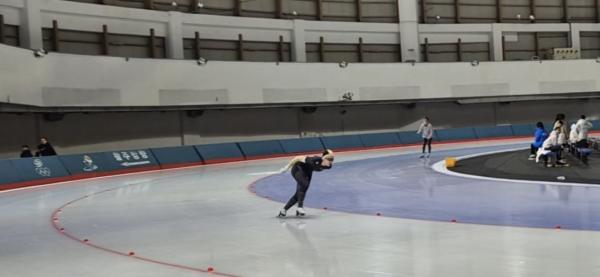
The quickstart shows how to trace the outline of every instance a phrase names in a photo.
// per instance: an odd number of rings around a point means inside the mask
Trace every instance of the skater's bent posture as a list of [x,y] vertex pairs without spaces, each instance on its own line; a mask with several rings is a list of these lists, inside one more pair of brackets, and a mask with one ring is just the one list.
[[291,168],[292,175],[297,183],[297,188],[295,194],[290,199],[278,216],[281,217],[285,217],[288,209],[297,203],[298,204],[297,208],[296,215],[302,216],[306,214],[303,208],[303,204],[306,193],[310,185],[313,171],[320,171],[331,168],[334,160],[334,155],[332,150],[325,150],[321,156],[298,156],[291,160],[288,165],[281,169],[281,172],[285,172]]

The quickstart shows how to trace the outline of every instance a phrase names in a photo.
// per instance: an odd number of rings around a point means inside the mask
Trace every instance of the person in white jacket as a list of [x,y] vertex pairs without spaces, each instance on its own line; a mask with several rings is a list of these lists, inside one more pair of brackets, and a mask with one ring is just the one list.
[[566,145],[569,139],[569,131],[567,127],[566,118],[565,114],[557,114],[553,128],[554,129],[558,128],[556,127],[561,127],[561,133],[559,133],[563,135],[558,137],[558,143],[561,145]]
[[425,117],[417,132],[417,134],[421,134],[421,135],[423,139],[422,154],[419,158],[423,158],[425,157],[425,153],[426,145],[428,148],[428,152],[427,157],[429,157],[431,153],[431,146],[433,135],[433,127],[428,117]]
[[[553,167],[557,165],[558,152],[561,150],[561,146],[559,143],[559,137],[562,130],[561,126],[557,126],[550,134],[548,138],[544,142],[542,146],[538,150],[536,158],[536,162],[540,162],[540,158],[544,160],[544,164],[549,167]],[[549,158],[552,163],[548,164]]]
[[566,165],[566,161],[562,155],[562,148],[568,146],[569,138],[569,131],[566,124],[566,116],[563,114],[557,114],[553,129],[555,130],[560,127],[560,132],[557,133],[557,142],[560,147],[560,151],[554,151],[557,156],[558,164],[562,165]]
[[593,126],[593,124],[587,120],[585,115],[582,115],[575,125],[575,129],[577,130],[578,137],[577,135],[576,147],[581,148],[586,148],[589,146],[588,143],[588,134],[590,130]]
[[576,144],[578,141],[578,131],[574,122],[571,126],[571,128],[569,136],[569,143],[572,144]]

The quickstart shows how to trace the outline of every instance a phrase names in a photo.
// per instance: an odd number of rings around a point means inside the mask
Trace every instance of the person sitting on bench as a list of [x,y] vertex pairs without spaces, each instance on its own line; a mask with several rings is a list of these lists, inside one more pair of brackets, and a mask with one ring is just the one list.
[[[560,151],[562,147],[559,143],[559,138],[561,131],[561,126],[556,126],[554,130],[550,133],[549,137],[545,140],[542,146],[538,150],[536,160],[539,164],[540,159],[544,160],[544,165],[548,167],[554,167],[560,164],[558,162],[558,157],[560,157]],[[551,160],[552,164],[548,164],[548,160]]]
[[534,136],[534,141],[530,146],[531,151],[530,153],[529,160],[533,160],[536,158],[536,154],[538,150],[542,145],[544,142],[548,137],[548,135],[544,128],[544,126],[542,122],[537,122],[536,124],[536,128]]

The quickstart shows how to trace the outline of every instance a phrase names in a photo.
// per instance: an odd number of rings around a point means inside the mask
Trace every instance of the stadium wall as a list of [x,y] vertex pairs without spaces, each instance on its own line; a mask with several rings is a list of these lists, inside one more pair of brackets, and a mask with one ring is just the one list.
[[272,104],[324,102],[336,103],[342,101],[344,94],[353,93],[353,101],[400,101],[458,99],[478,97],[497,97],[532,96],[597,92],[600,80],[600,64],[594,60],[489,62],[474,66],[469,63],[435,63],[351,64],[345,69],[336,64],[320,63],[286,63],[224,62],[210,61],[202,67],[193,61],[137,59],[52,53],[42,58],[36,58],[31,51],[0,44],[0,73],[0,101],[11,103],[47,107],[69,107],[110,106],[115,107],[146,106],[176,106]]
[[329,136],[378,132],[415,131],[424,115],[431,117],[436,128],[456,128],[478,126],[491,126],[511,124],[531,124],[539,121],[551,123],[556,113],[566,113],[569,120],[574,120],[583,113],[593,120],[600,119],[600,99],[583,100],[533,101],[498,103],[459,104],[455,102],[384,105],[319,107],[312,113],[307,113],[300,108],[242,109],[207,110],[200,116],[191,116],[184,111],[152,112],[68,113],[60,120],[50,120],[42,114],[22,113],[0,113],[0,125],[4,131],[0,137],[0,158],[17,158],[21,144],[37,145],[39,136],[47,136],[61,154],[142,148],[281,139],[322,136]]

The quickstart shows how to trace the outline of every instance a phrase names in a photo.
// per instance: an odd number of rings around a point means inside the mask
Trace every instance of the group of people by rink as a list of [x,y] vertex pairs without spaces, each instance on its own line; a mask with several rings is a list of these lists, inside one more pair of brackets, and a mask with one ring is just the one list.
[[573,145],[577,148],[586,148],[589,146],[588,139],[589,132],[593,126],[591,122],[587,120],[585,115],[581,115],[578,121],[569,127],[566,121],[566,116],[563,114],[557,114],[552,130],[549,135],[545,130],[543,123],[539,122],[536,125],[535,137],[534,141],[531,145],[530,160],[534,160],[538,163],[543,162],[544,166],[551,167],[560,167],[569,166],[563,154],[564,150],[568,148],[569,145]]

